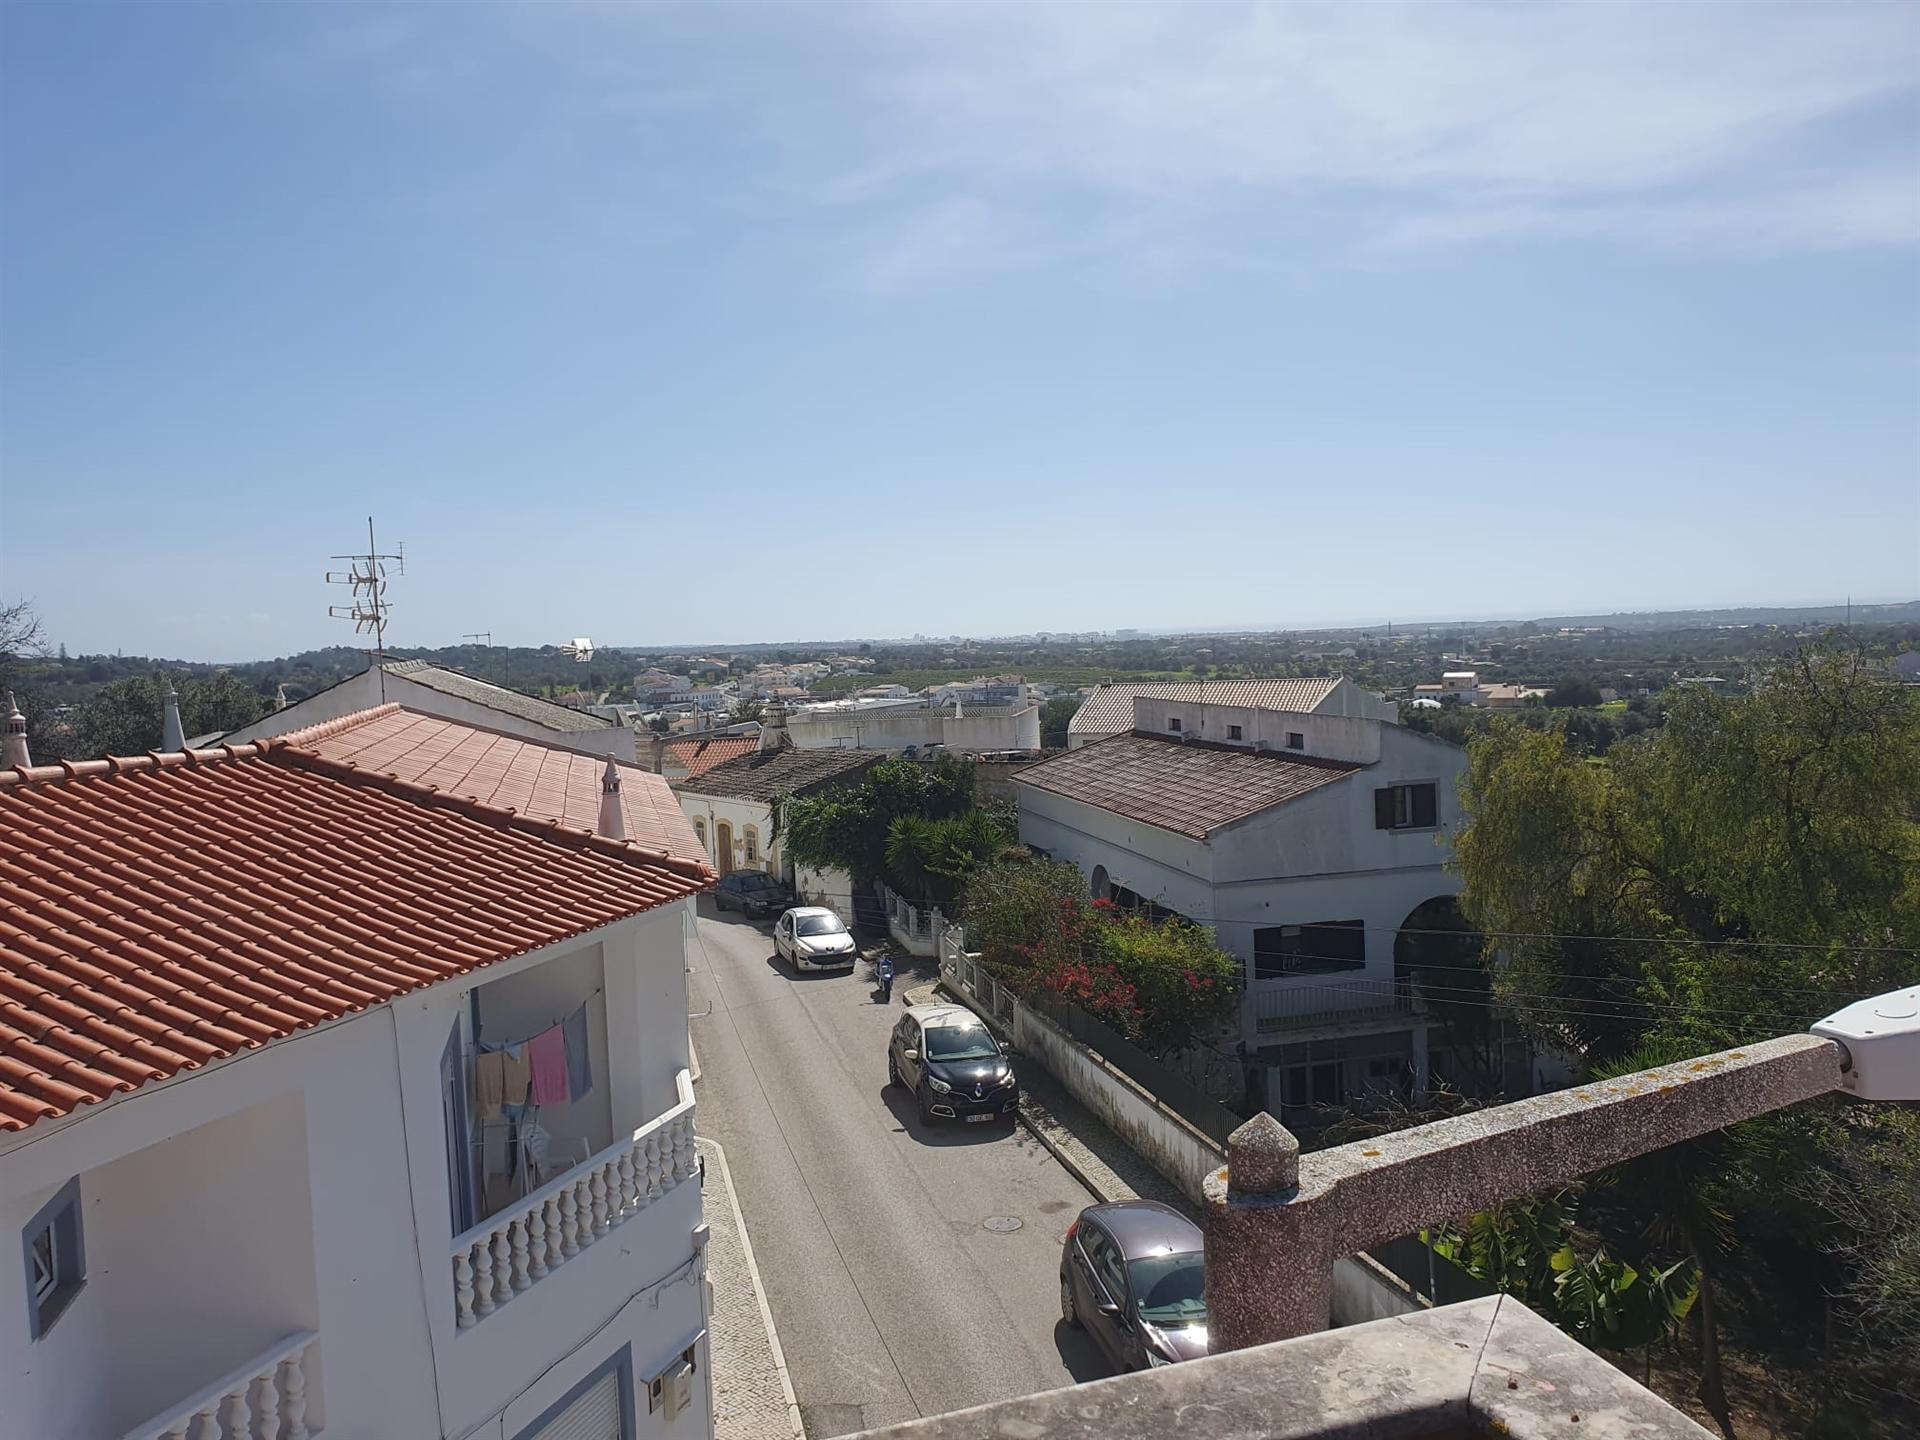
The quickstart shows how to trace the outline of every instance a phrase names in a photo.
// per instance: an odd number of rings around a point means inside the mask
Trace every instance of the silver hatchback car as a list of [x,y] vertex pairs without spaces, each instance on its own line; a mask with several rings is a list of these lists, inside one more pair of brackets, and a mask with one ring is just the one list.
[[773,927],[776,950],[800,970],[849,969],[858,959],[858,948],[846,925],[834,911],[824,907],[806,906],[787,909]]

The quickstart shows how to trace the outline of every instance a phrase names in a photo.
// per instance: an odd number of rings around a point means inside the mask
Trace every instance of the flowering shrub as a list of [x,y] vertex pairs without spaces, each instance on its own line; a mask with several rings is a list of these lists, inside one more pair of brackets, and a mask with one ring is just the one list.
[[1182,1047],[1227,1016],[1238,999],[1242,963],[1219,947],[1210,931],[1177,918],[1158,922],[1122,909],[1106,899],[1089,900],[1081,873],[1070,865],[1034,859],[1002,860],[980,868],[968,883],[964,915],[969,944],[980,951],[991,970],[1018,993],[1051,997],[1077,1006],[1147,1048],[1163,1052]]

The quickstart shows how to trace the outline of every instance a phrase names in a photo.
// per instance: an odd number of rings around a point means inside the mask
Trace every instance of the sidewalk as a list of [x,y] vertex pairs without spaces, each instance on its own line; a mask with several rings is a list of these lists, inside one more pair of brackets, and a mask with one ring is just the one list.
[[723,1151],[717,1142],[700,1137],[695,1143],[705,1164],[705,1218],[710,1231],[707,1271],[713,1294],[709,1341],[713,1384],[715,1440],[805,1440],[800,1414],[761,1285]]
[[[1197,1219],[1198,1207],[1133,1148],[1065,1089],[1058,1079],[1036,1062],[1021,1064],[1018,1074],[1021,1086],[1020,1121],[1101,1203],[1138,1198],[1161,1201]],[[907,991],[908,1005],[948,1002],[969,1004],[965,997],[937,983]]]

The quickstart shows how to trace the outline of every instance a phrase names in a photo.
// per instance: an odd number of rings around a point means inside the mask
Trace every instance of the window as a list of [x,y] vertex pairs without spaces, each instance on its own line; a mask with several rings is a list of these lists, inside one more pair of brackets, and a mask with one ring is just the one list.
[[693,825],[696,836],[703,850],[707,851],[707,829],[704,819],[694,818]]
[[1230,724],[1228,727],[1228,738],[1231,740],[1241,740],[1243,737],[1243,726],[1236,724]]
[[1336,1105],[1342,1101],[1342,1065],[1338,1062],[1288,1067],[1283,1073],[1283,1104],[1289,1108],[1302,1108],[1312,1105]]
[[1322,973],[1363,968],[1365,963],[1365,932],[1362,920],[1257,928],[1253,935],[1256,979],[1274,979],[1297,974]]
[[1182,720],[1178,717],[1170,717],[1167,724],[1168,732],[1177,733],[1182,730]]
[[29,1338],[36,1340],[48,1332],[84,1284],[85,1272],[78,1177],[73,1178],[39,1211],[23,1232],[27,1280]]
[[1287,731],[1286,747],[1293,750],[1304,750],[1305,737],[1302,732]]
[[746,826],[744,832],[744,850],[746,864],[758,864],[758,840],[756,827]]
[[1087,1225],[1083,1230],[1084,1246],[1091,1268],[1107,1297],[1116,1303],[1124,1304],[1128,1295],[1125,1270],[1115,1247],[1102,1231]]
[[1375,790],[1376,810],[1376,829],[1417,829],[1432,828],[1437,825],[1437,784],[1429,782],[1388,787]]
[[637,1433],[634,1385],[630,1350],[625,1346],[515,1436],[515,1440],[630,1440]]

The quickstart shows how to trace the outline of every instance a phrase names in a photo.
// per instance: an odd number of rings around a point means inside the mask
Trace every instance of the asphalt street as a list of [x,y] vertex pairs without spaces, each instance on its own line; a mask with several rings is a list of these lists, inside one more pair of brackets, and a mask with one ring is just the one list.
[[715,912],[703,896],[690,978],[691,1027],[700,1062],[698,1129],[723,1143],[808,1433],[816,1439],[1056,1387],[1106,1373],[1085,1335],[1060,1325],[1057,1276],[1065,1228],[1092,1197],[1025,1131],[1012,1122],[925,1128],[907,1092],[886,1087],[886,1040],[915,976],[904,970],[889,1005],[879,1003],[864,961],[850,974],[798,975],[775,957],[769,928]]

